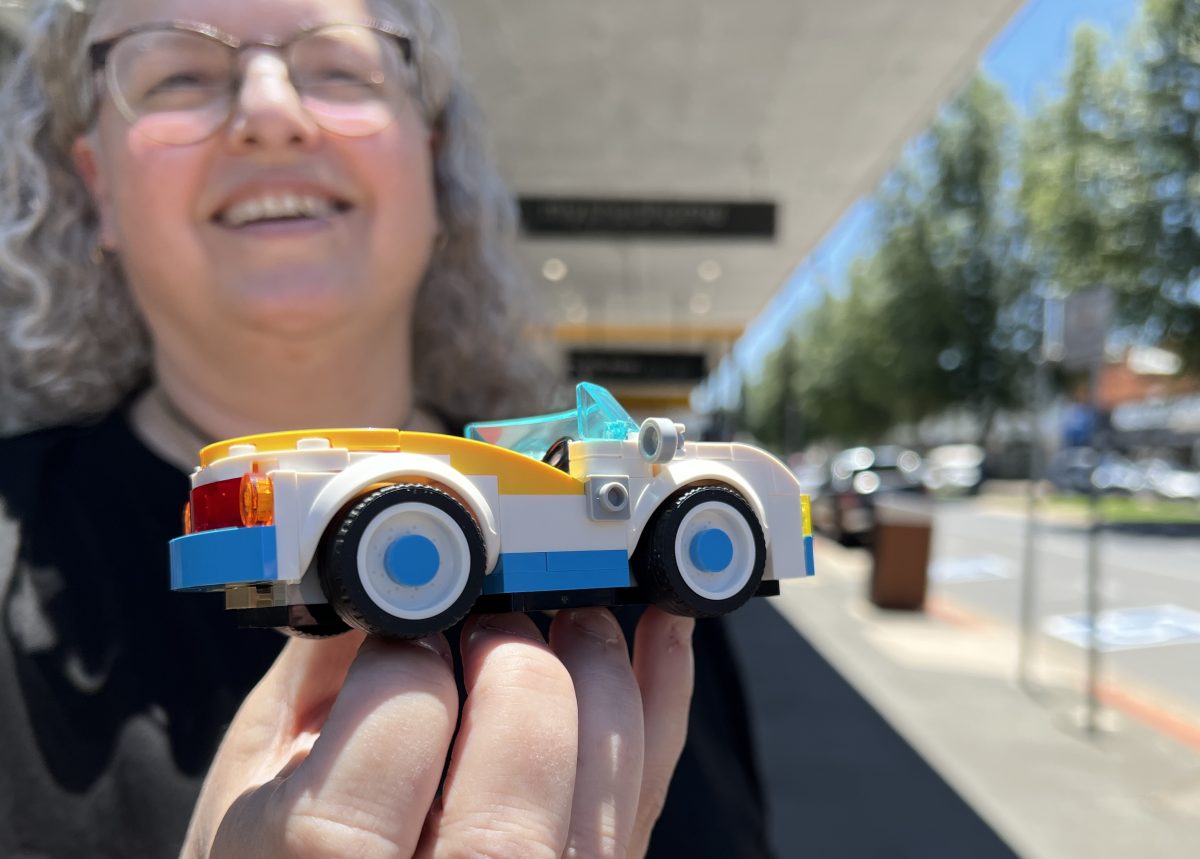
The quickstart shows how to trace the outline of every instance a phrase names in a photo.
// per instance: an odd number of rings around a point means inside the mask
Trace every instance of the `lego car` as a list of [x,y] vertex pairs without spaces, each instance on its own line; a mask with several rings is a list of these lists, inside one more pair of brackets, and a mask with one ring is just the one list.
[[755,595],[778,594],[778,579],[813,574],[810,505],[791,472],[770,454],[744,444],[685,442],[683,426],[663,417],[637,424],[604,387],[584,382],[576,388],[576,409],[543,416],[472,424],[463,437],[385,429],[294,430],[232,439],[202,449],[185,515],[185,534],[170,543],[172,589],[184,591],[224,590],[227,609],[237,610],[244,625],[277,627],[300,635],[331,635],[351,627],[391,637],[417,637],[449,628],[470,611],[517,611],[645,602],[678,614],[702,617],[725,614]]

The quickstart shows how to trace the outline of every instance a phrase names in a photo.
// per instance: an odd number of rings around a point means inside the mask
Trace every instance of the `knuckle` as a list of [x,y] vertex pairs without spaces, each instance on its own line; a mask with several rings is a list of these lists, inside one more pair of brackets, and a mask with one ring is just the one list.
[[410,846],[400,844],[394,839],[379,831],[356,824],[349,820],[311,812],[291,814],[286,827],[282,855],[292,859],[320,859],[331,856],[354,856],[363,859],[396,859],[410,856]]
[[453,821],[443,821],[437,856],[445,856],[496,859],[558,859],[561,850],[556,829],[549,821],[540,822],[525,814],[513,813],[512,808],[501,811],[493,809]]

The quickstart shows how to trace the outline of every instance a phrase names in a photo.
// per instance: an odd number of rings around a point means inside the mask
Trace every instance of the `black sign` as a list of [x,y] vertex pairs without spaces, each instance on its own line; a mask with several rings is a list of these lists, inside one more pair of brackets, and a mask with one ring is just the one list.
[[601,382],[698,382],[707,375],[706,356],[700,353],[678,353],[575,350],[569,353],[569,372],[574,379]]
[[776,234],[776,204],[768,202],[740,202],[521,197],[519,201],[523,231],[529,237],[708,237],[762,239],[774,239]]

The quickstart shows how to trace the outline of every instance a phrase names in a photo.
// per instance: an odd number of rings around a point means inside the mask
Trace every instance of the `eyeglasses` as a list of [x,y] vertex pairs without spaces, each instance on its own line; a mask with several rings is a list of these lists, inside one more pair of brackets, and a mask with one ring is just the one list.
[[200,142],[215,133],[232,115],[242,81],[241,54],[248,49],[267,48],[280,53],[303,109],[324,129],[338,135],[357,137],[377,133],[391,123],[404,103],[418,98],[419,83],[410,34],[383,21],[329,24],[302,31],[284,41],[246,42],[208,25],[186,22],[142,24],[88,47],[93,73],[104,71],[107,88],[118,110],[139,132],[160,143],[182,145]]

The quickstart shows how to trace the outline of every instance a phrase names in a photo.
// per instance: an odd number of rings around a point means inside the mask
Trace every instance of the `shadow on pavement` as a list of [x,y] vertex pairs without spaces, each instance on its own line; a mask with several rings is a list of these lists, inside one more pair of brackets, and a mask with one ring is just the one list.
[[1200,523],[1188,522],[1140,522],[1136,523],[1106,523],[1103,527],[1105,531],[1135,536],[1162,536],[1191,538],[1200,537]]
[[728,630],[743,667],[763,777],[773,841],[781,857],[1011,857],[1016,855],[996,834],[829,663],[764,599],[757,599],[729,617]]
[[[1100,531],[1136,537],[1158,537],[1191,538],[1200,537],[1200,523],[1184,522],[1101,522]],[[1078,535],[1087,533],[1089,526],[1085,523],[1057,523],[1044,521],[1039,523],[1039,528],[1048,533]]]

